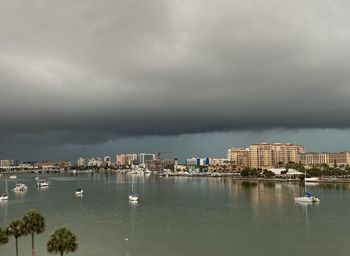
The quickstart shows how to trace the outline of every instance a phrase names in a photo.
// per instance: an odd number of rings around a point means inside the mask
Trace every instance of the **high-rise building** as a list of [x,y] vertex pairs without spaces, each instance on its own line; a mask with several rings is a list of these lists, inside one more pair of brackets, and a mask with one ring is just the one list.
[[81,167],[85,167],[86,165],[86,163],[85,159],[80,157],[77,162],[77,166]]
[[281,164],[286,164],[292,162],[298,163],[300,160],[300,156],[304,151],[304,147],[299,145],[292,144],[286,143],[276,143],[272,144],[266,143],[261,143],[259,144],[252,144],[249,148],[249,166],[252,168],[257,168],[266,169]]
[[290,162],[299,163],[301,154],[304,153],[304,147],[303,147],[299,145],[278,143],[274,143],[273,146],[273,159],[274,165],[278,164],[279,163],[285,164]]
[[230,148],[229,150],[228,148],[227,158],[230,163],[237,166],[237,168],[241,169],[247,167],[249,167],[249,148],[243,149],[245,148]]
[[138,160],[138,158],[137,154],[117,154],[116,157],[116,164],[117,166],[134,165],[138,163],[137,158]]
[[93,167],[103,167],[104,165],[104,161],[99,157],[96,159],[93,157],[89,159],[88,162],[88,166]]
[[186,160],[186,164],[189,166],[201,166],[208,165],[210,164],[210,160],[209,157],[201,158],[196,158],[194,157]]
[[146,161],[151,161],[156,159],[156,158],[155,154],[152,154],[143,153],[139,154],[139,163],[141,164],[145,164],[148,162]]
[[136,154],[129,154],[125,155],[127,156],[127,164],[130,165],[134,165],[138,164],[138,155]]
[[116,157],[116,165],[119,166],[123,166],[127,165],[127,155],[125,154],[117,154]]

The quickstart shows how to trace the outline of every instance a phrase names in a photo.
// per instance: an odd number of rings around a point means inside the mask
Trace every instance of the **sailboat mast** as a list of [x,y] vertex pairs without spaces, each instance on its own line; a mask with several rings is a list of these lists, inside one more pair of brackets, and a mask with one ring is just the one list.
[[305,194],[307,192],[306,185],[306,169],[303,171],[305,171],[304,184],[305,190]]
[[134,192],[134,188],[133,179],[133,175],[132,177],[132,193]]
[[5,192],[8,196],[8,186],[7,179],[5,179],[5,184],[6,192]]

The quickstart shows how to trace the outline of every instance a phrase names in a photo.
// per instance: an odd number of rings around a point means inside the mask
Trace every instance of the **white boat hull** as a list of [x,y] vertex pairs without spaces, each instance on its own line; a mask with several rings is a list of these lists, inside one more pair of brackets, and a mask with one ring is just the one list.
[[0,197],[0,201],[7,201],[8,200],[8,196],[7,195],[3,195],[1,196]]
[[305,182],[318,182],[320,179],[317,177],[313,177],[309,178],[305,178]]
[[311,203],[316,203],[321,201],[317,198],[312,196],[310,197],[306,197],[307,196],[303,197],[296,197],[294,198],[296,202]]
[[129,201],[137,201],[138,200],[138,196],[136,195],[129,195]]
[[75,192],[75,195],[78,196],[83,196],[83,191],[79,191]]
[[37,187],[42,188],[42,187],[46,187],[50,186],[50,182],[45,180],[37,180]]
[[16,192],[22,192],[27,190],[29,188],[26,187],[24,188],[14,188],[13,191]]

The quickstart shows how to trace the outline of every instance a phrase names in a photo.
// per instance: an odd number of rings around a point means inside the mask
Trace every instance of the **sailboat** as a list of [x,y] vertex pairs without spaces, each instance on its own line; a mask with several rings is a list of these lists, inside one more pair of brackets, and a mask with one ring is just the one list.
[[308,192],[307,193],[306,184],[306,171],[305,169],[304,186],[305,191],[304,196],[298,197],[296,197],[294,198],[295,202],[308,203],[317,203],[321,201],[316,197],[312,196],[312,194]]
[[79,188],[78,188],[75,193],[76,196],[83,196],[83,191],[84,193],[83,189]]
[[132,189],[131,193],[130,193],[128,198],[130,202],[131,201],[134,202],[138,201],[138,196],[134,191],[133,176],[132,178]]
[[6,186],[5,193],[1,195],[0,196],[0,201],[7,201],[9,196],[8,195],[8,191],[7,178],[5,181]]

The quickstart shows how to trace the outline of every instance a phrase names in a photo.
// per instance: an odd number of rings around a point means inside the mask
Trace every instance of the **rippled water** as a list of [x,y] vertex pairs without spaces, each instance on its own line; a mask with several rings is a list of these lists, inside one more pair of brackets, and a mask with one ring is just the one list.
[[[35,187],[35,175],[18,175],[17,181],[26,183],[30,190],[22,194],[10,193],[10,201],[0,204],[0,226],[4,227],[17,218],[21,218],[29,209],[34,208],[41,212],[46,218],[47,225],[46,232],[38,236],[36,241],[37,255],[48,255],[46,251],[46,242],[51,232],[59,226],[68,226],[78,237],[79,247],[75,255],[93,256],[130,255],[159,256],[170,255],[317,255],[350,255],[347,245],[350,240],[350,185],[322,185],[310,186],[309,190],[320,198],[321,204],[308,206],[296,204],[292,198],[300,193],[299,184],[279,183],[261,183],[234,181],[230,178],[174,177],[141,176],[121,174],[85,174],[73,176],[59,174],[45,177],[52,181],[52,187],[38,191]],[[20,255],[30,255],[30,236],[19,239]],[[127,198],[130,191],[132,176],[139,196],[139,202],[135,204],[129,203]],[[0,247],[0,255],[15,255],[14,238],[8,244]],[[79,186],[86,192],[82,198],[75,198],[74,193]],[[0,193],[4,190],[4,177],[0,178]],[[15,187],[15,181],[9,181],[9,189]]]

